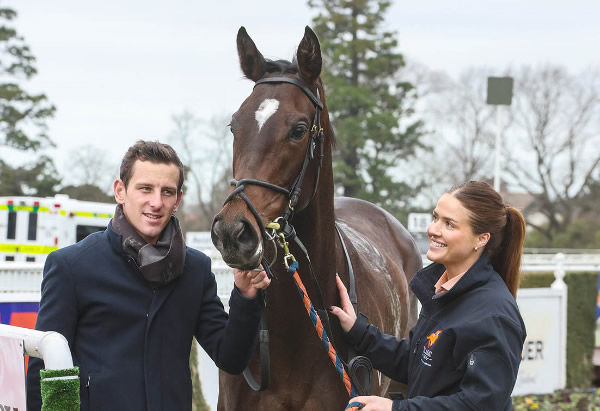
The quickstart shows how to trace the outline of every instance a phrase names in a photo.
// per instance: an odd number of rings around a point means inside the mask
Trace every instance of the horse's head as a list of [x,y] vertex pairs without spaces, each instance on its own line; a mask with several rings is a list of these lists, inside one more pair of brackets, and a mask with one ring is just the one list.
[[256,268],[262,259],[267,224],[279,219],[287,220],[294,213],[306,207],[316,192],[323,153],[323,133],[321,115],[326,116],[326,109],[323,104],[324,96],[320,75],[322,63],[319,41],[313,31],[306,27],[304,36],[299,45],[294,62],[265,60],[243,26],[237,34],[237,46],[241,68],[246,77],[255,82],[253,91],[232,117],[231,130],[234,136],[233,151],[233,171],[232,190],[221,211],[214,219],[212,229],[212,240],[229,266],[247,269]]

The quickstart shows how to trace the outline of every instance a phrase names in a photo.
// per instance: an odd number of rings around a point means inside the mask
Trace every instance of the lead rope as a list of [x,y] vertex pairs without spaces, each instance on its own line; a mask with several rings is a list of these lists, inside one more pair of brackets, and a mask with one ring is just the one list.
[[307,312],[319,337],[323,343],[333,364],[341,378],[350,397],[353,398],[356,394],[355,389],[351,382],[349,377],[335,349],[332,344],[330,344],[329,338],[324,328],[320,318],[314,307],[302,282],[297,271],[299,265],[297,261],[293,261],[289,266],[288,273],[292,275]]
[[[280,245],[284,251],[284,264],[288,270],[288,272],[293,278],[308,315],[311,320],[319,338],[320,338],[334,366],[341,378],[350,398],[356,397],[356,390],[339,357],[335,349],[331,343],[319,315],[315,309],[303,283],[298,273],[299,263],[289,251],[289,247],[284,235],[280,235],[281,240]],[[352,402],[344,409],[352,411],[363,409],[363,404],[356,402]],[[269,224],[267,228],[275,228],[275,224]]]

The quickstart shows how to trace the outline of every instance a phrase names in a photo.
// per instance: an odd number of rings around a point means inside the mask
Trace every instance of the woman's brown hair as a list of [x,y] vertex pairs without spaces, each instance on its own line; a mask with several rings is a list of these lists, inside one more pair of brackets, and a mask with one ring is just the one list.
[[483,252],[488,254],[491,264],[503,279],[512,295],[516,298],[516,293],[519,286],[521,257],[525,235],[525,224],[524,217],[518,209],[504,204],[501,196],[488,183],[477,181],[469,181],[450,189],[448,193],[458,199],[468,212],[470,225],[475,234],[490,233],[490,238]]

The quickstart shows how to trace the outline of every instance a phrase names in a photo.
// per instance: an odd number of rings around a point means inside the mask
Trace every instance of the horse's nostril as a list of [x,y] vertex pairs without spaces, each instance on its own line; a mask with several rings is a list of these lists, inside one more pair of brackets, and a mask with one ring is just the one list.
[[247,247],[250,246],[254,246],[257,239],[253,229],[249,222],[243,220],[235,223],[231,231],[232,237],[238,245]]
[[241,221],[237,221],[232,224],[231,230],[231,234],[232,238],[239,242],[244,233],[246,229],[245,224]]
[[246,221],[242,221],[243,228],[242,229],[239,234],[237,238],[239,242],[239,243],[246,244],[255,244],[255,243],[257,239],[255,234],[254,236],[254,231],[251,225]]
[[213,222],[212,228],[211,231],[211,239],[216,248],[220,250],[222,249],[223,237],[224,236],[223,229],[223,223],[221,218],[216,217]]

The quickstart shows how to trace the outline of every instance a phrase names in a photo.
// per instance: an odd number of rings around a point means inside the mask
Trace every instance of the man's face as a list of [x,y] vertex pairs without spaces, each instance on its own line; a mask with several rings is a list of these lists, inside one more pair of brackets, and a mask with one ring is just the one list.
[[177,191],[177,187],[179,179],[179,168],[174,164],[157,163],[137,160],[134,164],[132,175],[126,188],[122,180],[117,179],[114,184],[114,192],[117,203],[122,204],[124,214],[128,221],[147,243],[155,244],[169,221],[170,217],[176,210],[181,200],[182,193]]

